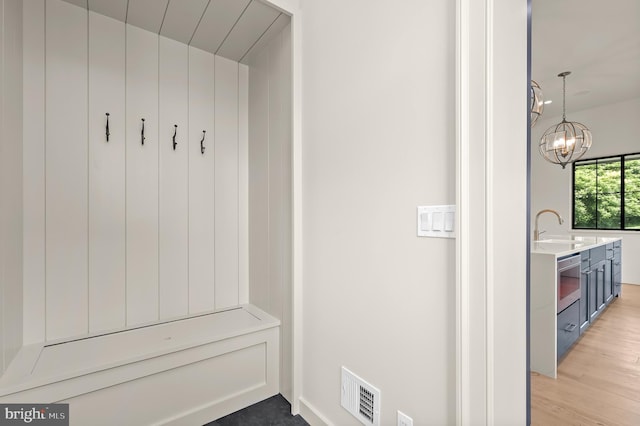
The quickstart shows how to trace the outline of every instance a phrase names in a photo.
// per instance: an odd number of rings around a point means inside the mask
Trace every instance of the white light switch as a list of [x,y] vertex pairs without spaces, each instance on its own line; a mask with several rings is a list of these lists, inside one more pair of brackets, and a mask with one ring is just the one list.
[[443,212],[442,212],[437,211],[433,213],[433,223],[432,227],[434,231],[442,231],[443,229],[444,218],[442,217],[444,216]]
[[451,232],[454,230],[454,226],[455,216],[453,212],[446,212],[445,214],[445,218],[444,231]]
[[431,230],[431,215],[428,213],[421,213],[420,216],[420,229],[423,231],[427,231]]
[[455,205],[438,205],[434,206],[419,206],[417,209],[417,235],[429,237],[451,238],[455,238]]

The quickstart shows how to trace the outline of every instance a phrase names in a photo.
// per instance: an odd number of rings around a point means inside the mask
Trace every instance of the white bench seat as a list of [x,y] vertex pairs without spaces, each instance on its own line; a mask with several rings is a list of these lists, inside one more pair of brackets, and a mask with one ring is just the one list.
[[[147,393],[153,408],[161,405],[172,409],[164,413],[157,409],[150,409],[155,415],[149,415],[140,400],[140,413],[132,412],[121,418],[110,418],[104,422],[117,421],[121,424],[169,424],[187,419],[205,422],[272,395],[278,393],[279,320],[252,305],[243,305],[228,310],[60,343],[24,346],[0,380],[0,402],[70,402],[71,424],[83,424],[94,405],[118,403],[118,395],[126,395],[128,388]],[[191,396],[176,406],[176,392]],[[163,386],[172,387],[168,394],[162,390]],[[209,394],[203,399],[199,396],[202,392]],[[208,381],[202,381],[199,377],[208,377]],[[120,388],[114,393],[111,387]]]

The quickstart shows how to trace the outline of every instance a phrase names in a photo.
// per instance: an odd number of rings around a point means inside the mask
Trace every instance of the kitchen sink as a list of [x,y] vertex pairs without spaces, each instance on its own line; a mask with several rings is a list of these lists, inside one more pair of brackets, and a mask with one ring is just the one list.
[[563,242],[550,242],[542,240],[543,241],[537,241],[533,247],[533,252],[544,253],[555,253],[569,251],[577,250],[584,246],[584,244],[580,242],[572,241],[568,240]]

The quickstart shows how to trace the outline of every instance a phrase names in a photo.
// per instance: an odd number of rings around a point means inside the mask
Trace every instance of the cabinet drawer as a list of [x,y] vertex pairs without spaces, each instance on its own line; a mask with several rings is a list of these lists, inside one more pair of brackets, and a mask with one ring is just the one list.
[[590,250],[591,264],[597,263],[603,260],[605,260],[606,247],[604,246],[595,247]]
[[606,245],[606,259],[610,259],[613,258],[614,254],[614,248],[613,243],[610,243]]
[[621,249],[619,248],[614,248],[613,254],[615,259],[617,259],[619,262],[621,259]]
[[614,296],[620,296],[621,294],[621,275],[619,274],[614,274],[613,278],[614,288]]
[[585,250],[580,253],[581,257],[581,271],[584,271],[589,269],[590,265],[590,252],[589,250]]
[[614,248],[621,248],[621,243],[622,241],[620,240],[618,240],[613,242]]
[[613,274],[614,276],[622,274],[621,273],[621,262],[614,261],[613,266]]
[[558,359],[562,357],[572,344],[576,341],[579,336],[580,328],[579,324],[580,320],[579,316],[580,312],[580,299],[558,314],[557,319],[557,355]]

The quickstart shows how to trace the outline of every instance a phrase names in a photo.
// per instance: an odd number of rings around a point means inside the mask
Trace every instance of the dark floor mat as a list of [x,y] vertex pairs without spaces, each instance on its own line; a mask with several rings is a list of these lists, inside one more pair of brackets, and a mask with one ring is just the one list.
[[279,394],[229,415],[209,423],[204,426],[304,426],[309,424],[299,415],[293,416],[289,413],[291,408],[289,403],[283,396]]

